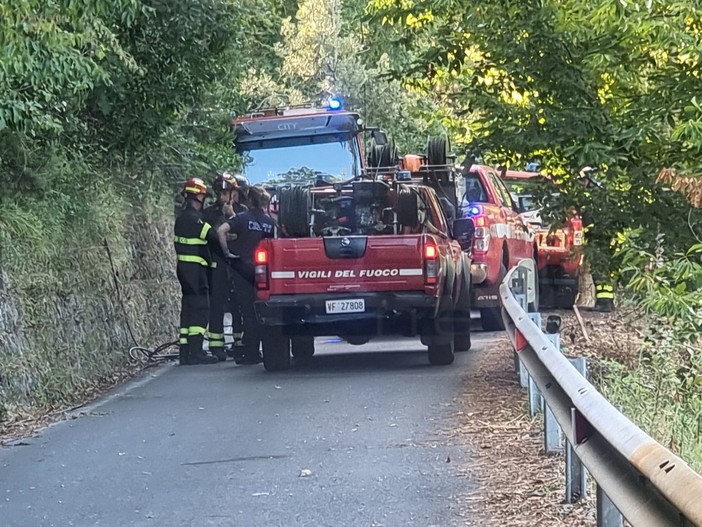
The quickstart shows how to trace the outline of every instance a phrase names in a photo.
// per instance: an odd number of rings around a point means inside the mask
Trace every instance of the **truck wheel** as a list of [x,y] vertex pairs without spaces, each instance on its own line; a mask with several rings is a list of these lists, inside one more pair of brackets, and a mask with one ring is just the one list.
[[263,337],[262,341],[263,357],[263,362],[265,370],[270,371],[281,371],[288,370],[291,364],[290,351],[290,338],[277,333],[273,333]]
[[302,336],[292,337],[291,342],[292,356],[297,359],[309,359],[315,354],[315,348],[314,337]]
[[572,309],[575,303],[578,293],[578,288],[571,288],[567,290],[567,291],[557,295],[555,303],[556,308],[561,309]]
[[[481,324],[484,330],[489,331],[499,331],[505,329],[501,314],[501,307],[494,307],[492,308],[484,308],[480,309],[481,315]],[[507,273],[506,265],[502,261],[500,268],[499,283],[501,284]]]
[[497,331],[504,330],[504,323],[502,319],[501,312],[501,308],[484,308],[480,310],[481,316],[481,324],[484,330],[489,331]]
[[428,346],[428,356],[430,364],[435,365],[448,365],[453,363],[455,358],[453,341],[452,340],[445,344],[433,344]]
[[469,283],[464,280],[459,297],[458,301],[454,310],[454,347],[456,352],[468,351],[471,347],[471,343],[470,326],[471,322],[470,315],[470,288]]

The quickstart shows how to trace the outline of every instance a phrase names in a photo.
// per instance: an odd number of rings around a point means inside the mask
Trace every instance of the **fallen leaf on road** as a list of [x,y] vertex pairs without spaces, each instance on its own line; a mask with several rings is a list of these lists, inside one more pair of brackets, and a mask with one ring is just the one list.
[[270,493],[268,492],[257,492],[252,494],[253,497],[266,496],[270,495]]
[[300,472],[299,477],[308,477],[312,475],[312,471],[309,469],[302,469]]

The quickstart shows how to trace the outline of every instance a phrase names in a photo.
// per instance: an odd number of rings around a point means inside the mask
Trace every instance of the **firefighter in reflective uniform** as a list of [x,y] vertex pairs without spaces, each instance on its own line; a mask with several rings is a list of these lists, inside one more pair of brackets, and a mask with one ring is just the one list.
[[[225,344],[224,325],[223,320],[230,289],[229,267],[219,244],[212,251],[212,261],[209,270],[209,321],[208,330],[206,335],[210,352],[220,361],[226,361],[227,355],[224,349]],[[226,220],[234,216],[235,212],[232,206],[234,190],[237,186],[237,182],[232,175],[225,172],[215,179],[213,186],[217,202],[204,209],[203,218],[205,222],[212,226],[214,232]]]
[[[610,312],[614,311],[614,300],[615,296],[614,285],[616,281],[616,277],[611,268],[612,266],[611,262],[612,258],[610,254],[601,249],[592,255],[593,280],[595,287],[595,304],[592,310],[600,312]],[[580,171],[578,180],[580,184],[590,191],[594,189],[602,189],[602,183],[596,179],[594,175],[596,171],[594,168],[587,166]],[[583,210],[581,214],[585,231],[586,238],[591,238],[592,234],[591,230],[594,223],[594,219],[592,213],[587,210]],[[606,239],[612,238],[608,234]]]
[[[218,235],[223,249],[231,261],[233,280],[235,284],[235,291],[241,307],[243,320],[244,330],[242,346],[243,356],[236,362],[246,364],[255,364],[261,362],[260,345],[262,334],[255,315],[254,304],[256,298],[254,253],[260,241],[265,238],[273,238],[275,230],[275,222],[265,213],[270,197],[261,187],[250,187],[248,199],[250,209],[238,215],[221,225],[218,230]],[[236,234],[236,238],[230,245],[232,249],[230,254],[226,238],[229,233]]]
[[218,240],[210,225],[203,220],[202,211],[207,192],[206,184],[199,178],[187,179],[182,193],[185,199],[183,210],[176,219],[174,229],[177,260],[177,276],[181,286],[182,298],[180,321],[180,350],[179,359],[181,365],[196,364],[205,364],[217,362],[217,358],[203,352],[203,342],[207,327],[209,313],[208,298],[208,270],[211,260],[210,247],[216,245]]

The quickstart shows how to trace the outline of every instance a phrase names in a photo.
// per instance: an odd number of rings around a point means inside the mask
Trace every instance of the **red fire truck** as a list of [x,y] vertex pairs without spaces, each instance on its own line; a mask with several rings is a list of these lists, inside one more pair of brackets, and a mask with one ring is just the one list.
[[258,297],[255,307],[259,322],[266,327],[263,349],[264,367],[268,370],[288,370],[292,358],[310,358],[314,352],[314,336],[337,335],[356,345],[380,334],[419,335],[428,349],[428,359],[431,364],[448,364],[454,361],[454,352],[470,349],[470,272],[473,225],[471,219],[450,219],[432,181],[420,179],[392,164],[383,135],[375,131],[378,155],[369,156],[377,166],[367,167],[363,153],[363,126],[358,114],[335,107],[272,108],[233,120],[236,150],[242,156],[244,173],[252,184],[265,186],[274,194],[271,211],[278,221],[277,237],[262,241],[255,254]]
[[563,224],[558,227],[544,224],[535,201],[534,191],[537,184],[547,185],[554,199],[558,199],[557,190],[551,181],[546,177],[534,172],[515,171],[507,170],[502,172],[502,178],[518,202],[518,207],[526,221],[531,223],[536,232],[536,241],[538,249],[538,256],[537,260],[539,276],[540,298],[542,306],[562,308],[570,308],[574,305],[579,289],[580,274],[583,261],[583,245],[584,241],[583,222],[577,213],[571,214]]
[[[473,220],[475,228],[472,265],[473,285],[472,306],[480,310],[482,327],[486,330],[504,329],[499,300],[499,286],[508,270],[523,260],[532,260],[534,269],[536,265],[537,244],[534,232],[529,224],[521,215],[507,188],[494,169],[487,166],[475,164],[463,167],[456,185],[462,215]],[[531,291],[530,296],[530,310],[538,310],[539,299],[536,291]]]

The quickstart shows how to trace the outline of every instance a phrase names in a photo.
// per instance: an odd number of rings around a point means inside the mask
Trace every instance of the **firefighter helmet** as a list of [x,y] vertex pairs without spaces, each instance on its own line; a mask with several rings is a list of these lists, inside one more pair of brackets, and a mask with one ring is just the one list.
[[182,193],[185,196],[197,196],[202,195],[206,196],[208,193],[207,186],[201,178],[189,178],[185,183]]
[[241,190],[246,191],[250,185],[249,182],[245,176],[241,175],[235,175],[234,178],[237,183],[238,186]]
[[227,172],[223,172],[222,174],[218,175],[214,182],[213,187],[216,193],[218,193],[238,187],[238,183],[234,176]]

